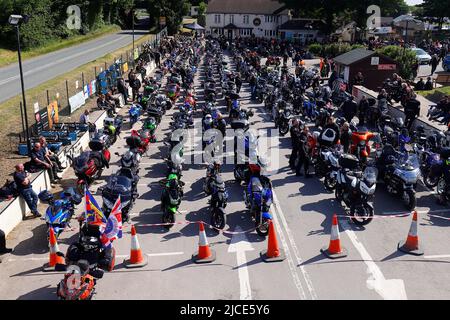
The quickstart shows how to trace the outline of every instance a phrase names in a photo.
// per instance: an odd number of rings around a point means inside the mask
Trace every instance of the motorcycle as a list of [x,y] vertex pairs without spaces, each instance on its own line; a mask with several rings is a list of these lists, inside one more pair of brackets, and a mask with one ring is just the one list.
[[138,198],[137,188],[137,184],[139,180],[139,176],[135,174],[129,168],[121,168],[118,172],[109,178],[105,187],[101,187],[98,191],[102,194],[103,202],[102,210],[107,218],[111,212],[118,197],[120,196],[122,208],[122,221],[127,222],[129,219],[129,213],[132,209],[136,199]]
[[252,179],[252,183],[244,190],[244,199],[246,206],[250,211],[252,218],[255,222],[256,231],[260,236],[264,237],[268,235],[269,229],[269,220],[273,219],[269,211],[272,203],[272,186],[269,178],[262,176],[253,176],[249,179]]
[[420,169],[420,165],[416,154],[412,153],[402,153],[396,152],[396,155],[387,156],[382,177],[386,184],[387,191],[391,194],[397,195],[401,197],[403,202],[408,210],[413,210],[416,206],[416,192],[415,190],[417,183],[421,176]]
[[87,260],[80,260],[75,264],[71,265],[66,268],[61,265],[55,268],[56,271],[65,271],[64,279],[59,282],[57,286],[57,297],[61,300],[91,300],[97,288],[95,288],[97,279],[102,279],[104,272],[100,269],[98,269],[95,265],[91,266]]
[[[75,207],[82,202],[82,196],[76,193],[73,188],[68,188],[62,192],[59,200],[54,200],[54,195],[46,190],[43,191],[38,194],[38,197],[41,202],[50,205],[46,210],[45,216],[45,220],[49,231],[51,227],[52,228],[57,239],[65,229],[65,228],[70,226],[70,222],[75,211]],[[47,232],[47,238],[49,238],[49,232]]]
[[211,220],[211,225],[218,229],[223,229],[226,224],[226,215],[224,210],[227,206],[228,194],[226,190],[225,184],[220,174],[214,176],[210,178],[211,180],[211,198],[209,202],[210,206]]
[[369,144],[369,140],[379,135],[376,133],[368,132],[365,128],[362,130],[354,131],[351,135],[351,139],[352,143],[350,147],[350,153],[356,156],[362,163],[366,163],[368,158],[371,153],[371,149]]
[[79,194],[84,194],[86,188],[94,181],[100,178],[103,171],[104,166],[109,164],[111,156],[110,151],[104,147],[104,143],[102,141],[94,140],[89,141],[89,146],[92,151],[86,151],[81,153],[81,155],[73,159],[69,157],[72,161],[72,165],[74,169],[75,174],[78,178],[77,182],[77,186]]
[[134,127],[132,126],[138,121],[142,111],[142,107],[139,105],[133,104],[130,108],[129,113],[130,123],[130,127]]
[[287,107],[279,113],[277,124],[279,131],[280,136],[285,136],[289,131],[290,127],[290,123],[293,117],[292,111],[292,107]]
[[175,215],[178,211],[183,195],[183,185],[176,174],[171,173],[166,180],[161,198],[161,208],[163,213],[162,218],[162,223],[166,223],[165,228],[170,229],[175,222]]
[[355,156],[347,155],[340,158],[339,162],[340,168],[337,173],[337,181],[335,191],[335,197],[340,203],[344,202],[345,206],[349,209],[346,212],[354,223],[358,225],[366,225],[371,222],[374,214],[374,209],[371,201],[375,193],[378,173],[377,169],[370,166],[366,167],[363,173],[353,171],[358,168],[359,162]]

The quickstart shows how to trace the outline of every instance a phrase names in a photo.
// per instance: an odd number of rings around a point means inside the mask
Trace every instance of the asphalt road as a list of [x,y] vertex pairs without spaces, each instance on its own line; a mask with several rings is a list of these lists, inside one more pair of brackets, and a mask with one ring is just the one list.
[[[267,247],[267,240],[257,235],[255,231],[235,235],[220,233],[210,229],[206,231],[211,248],[216,251],[217,259],[212,264],[198,265],[191,262],[191,255],[198,249],[198,228],[196,224],[176,225],[169,232],[161,227],[141,226],[145,224],[160,223],[159,200],[162,189],[158,182],[165,177],[165,165],[162,159],[167,150],[162,142],[168,132],[170,110],[157,131],[158,142],[151,146],[149,154],[141,161],[141,179],[138,188],[140,195],[133,210],[132,223],[136,225],[141,248],[148,257],[149,264],[142,269],[128,270],[121,263],[130,251],[130,225],[126,225],[124,237],[114,243],[117,251],[116,268],[98,281],[96,299],[308,299],[450,299],[448,265],[450,261],[449,232],[450,221],[429,217],[426,213],[448,216],[448,209],[436,206],[434,196],[421,187],[418,193],[418,208],[419,213],[418,234],[426,255],[418,257],[397,252],[397,242],[405,240],[411,223],[411,217],[388,219],[387,215],[407,212],[399,200],[387,194],[382,185],[378,185],[375,199],[376,219],[364,228],[357,227],[345,218],[339,219],[341,243],[348,251],[348,257],[338,260],[328,260],[319,250],[329,244],[332,213],[343,214],[343,210],[334,200],[334,195],[326,192],[321,182],[315,178],[307,179],[293,175],[287,165],[290,148],[290,137],[280,138],[279,167],[267,173],[273,181],[275,200],[272,210],[279,244],[286,254],[286,261],[269,264],[261,261],[259,252]],[[11,235],[8,244],[15,247],[14,252],[3,257],[0,267],[0,299],[55,299],[56,284],[62,279],[62,273],[44,273],[39,269],[48,257],[45,235],[46,225],[39,219],[24,221]],[[183,180],[186,184],[185,195],[176,221],[209,221],[207,198],[201,190],[206,166],[193,164],[185,166]],[[242,200],[243,187],[233,181],[232,165],[224,165],[223,176],[230,194],[225,231],[239,231],[253,229],[253,224]],[[253,128],[265,131],[274,127],[270,118],[261,106],[249,102],[249,86],[243,85],[242,104],[255,112]],[[76,230],[62,233],[60,248],[63,252],[77,237]],[[123,138],[112,149],[112,153],[126,151]],[[112,165],[105,177],[118,169],[117,165]],[[93,192],[106,181],[102,180],[92,187]],[[67,183],[74,182],[74,175],[69,172]],[[112,164],[119,158],[113,155]],[[262,150],[273,151],[273,146]],[[186,149],[185,154],[193,154]]]
[[[23,69],[25,90],[33,88],[45,82],[85,64],[132,43],[132,30],[122,30],[122,31],[102,37],[67,48],[23,61]],[[0,69],[0,103],[21,93],[20,75],[18,62]],[[135,41],[148,33],[143,31],[135,31]]]

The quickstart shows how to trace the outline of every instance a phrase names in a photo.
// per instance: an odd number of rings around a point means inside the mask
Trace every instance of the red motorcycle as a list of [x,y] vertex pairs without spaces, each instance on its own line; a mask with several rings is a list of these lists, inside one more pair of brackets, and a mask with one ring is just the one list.
[[188,103],[195,111],[196,109],[196,101],[192,93],[190,92],[188,92],[187,96],[184,102],[184,104]]
[[353,132],[351,138],[352,143],[350,149],[350,153],[358,157],[359,160],[364,163],[366,162],[368,157],[370,156],[371,150],[369,143],[369,140],[377,136],[377,133],[368,132],[367,130],[360,130],[362,131]]
[[100,178],[103,170],[105,166],[109,168],[109,164],[111,157],[110,151],[106,148],[104,143],[99,140],[93,140],[89,142],[89,146],[92,151],[86,151],[82,153],[77,157],[73,160],[73,164],[74,171],[78,179],[77,182],[77,188],[80,194],[84,194],[86,188],[96,180]]
[[[154,135],[152,136],[149,131],[149,130],[140,129],[142,130],[132,130],[131,133],[131,137],[135,139],[136,141],[134,144],[138,151],[141,155],[145,153],[148,149],[151,142],[156,140]],[[139,138],[139,142],[137,142],[138,140]]]

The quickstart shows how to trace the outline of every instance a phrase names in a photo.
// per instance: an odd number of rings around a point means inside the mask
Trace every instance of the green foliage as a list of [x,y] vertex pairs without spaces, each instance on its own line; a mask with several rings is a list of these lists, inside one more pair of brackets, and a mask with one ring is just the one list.
[[323,52],[324,56],[333,57],[335,57],[345,53],[351,51],[351,46],[347,43],[331,43],[333,44],[326,45],[324,48]]
[[308,46],[308,49],[312,54],[317,55],[321,55],[322,53],[323,48],[321,44],[320,44],[315,43]]
[[426,17],[436,17],[439,24],[439,27],[442,27],[443,23],[444,17],[450,17],[450,6],[449,1],[439,0],[424,0],[422,4],[419,6],[423,8],[422,14]]
[[380,49],[376,52],[388,56],[396,61],[399,68],[399,75],[406,79],[411,79],[413,76],[413,66],[416,60],[416,54],[412,50],[408,49],[404,50],[404,48],[397,46],[387,46]]
[[169,34],[174,34],[177,32],[180,25],[182,21],[182,17],[188,14],[189,10],[189,2],[185,0],[148,0],[148,5],[147,9],[150,14],[150,18],[153,26],[157,26],[159,22],[159,17],[166,17],[166,23]]
[[199,3],[199,7],[198,9],[199,15],[204,15],[206,11],[207,7],[207,4],[206,3],[202,1],[202,2]]

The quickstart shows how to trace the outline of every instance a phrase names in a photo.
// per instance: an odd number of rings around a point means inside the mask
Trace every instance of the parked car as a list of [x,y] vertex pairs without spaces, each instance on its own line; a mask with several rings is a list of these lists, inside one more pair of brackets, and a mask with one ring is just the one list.
[[450,54],[446,54],[448,55],[443,59],[442,66],[445,71],[450,72]]
[[419,64],[427,64],[427,65],[431,63],[431,57],[427,52],[420,48],[411,48],[412,51],[414,51],[419,62]]

